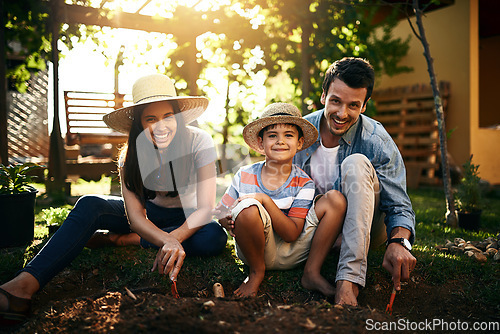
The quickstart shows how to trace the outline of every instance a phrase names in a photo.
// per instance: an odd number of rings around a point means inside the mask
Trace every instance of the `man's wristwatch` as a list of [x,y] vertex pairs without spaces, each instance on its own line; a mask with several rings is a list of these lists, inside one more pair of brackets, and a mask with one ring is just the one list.
[[387,241],[387,246],[392,243],[398,243],[402,245],[404,247],[409,251],[413,250],[412,249],[412,247],[410,243],[407,239],[403,238],[392,238]]

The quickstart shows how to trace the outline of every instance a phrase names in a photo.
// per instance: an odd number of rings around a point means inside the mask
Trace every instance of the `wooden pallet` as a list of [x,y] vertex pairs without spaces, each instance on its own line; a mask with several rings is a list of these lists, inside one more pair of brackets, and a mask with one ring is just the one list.
[[[403,157],[407,171],[407,185],[414,188],[420,185],[436,185],[441,182],[437,174],[440,165],[439,138],[433,93],[430,85],[421,85],[397,87],[374,91],[372,97],[376,107],[377,114],[373,118],[381,122],[395,141]],[[440,82],[440,92],[445,116],[450,92],[450,84],[446,82]]]

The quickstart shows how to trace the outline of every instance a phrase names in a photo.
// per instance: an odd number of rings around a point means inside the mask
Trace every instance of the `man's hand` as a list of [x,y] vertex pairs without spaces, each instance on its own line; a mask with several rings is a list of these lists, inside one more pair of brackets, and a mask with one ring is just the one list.
[[[401,286],[400,282],[409,280],[411,271],[414,269],[417,261],[415,257],[402,245],[398,243],[390,243],[386,250],[383,261],[383,267],[391,273],[394,286],[397,291],[401,291]],[[404,238],[409,240],[411,236],[411,232],[407,229],[402,227],[395,227],[390,234],[390,239],[395,238]]]
[[384,268],[391,273],[394,286],[397,291],[401,290],[401,286],[400,282],[409,280],[411,271],[414,269],[417,261],[415,257],[404,247],[400,244],[396,243],[392,243],[388,245],[388,246],[384,256],[383,265]]

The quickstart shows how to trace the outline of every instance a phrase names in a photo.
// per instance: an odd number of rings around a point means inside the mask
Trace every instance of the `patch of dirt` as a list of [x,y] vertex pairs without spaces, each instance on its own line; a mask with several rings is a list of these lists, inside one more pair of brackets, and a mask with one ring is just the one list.
[[79,333],[83,332],[102,333],[112,332],[121,333],[265,333],[273,332],[296,333],[312,332],[317,333],[363,333],[368,331],[368,325],[394,323],[400,321],[422,322],[437,319],[447,321],[476,322],[499,322],[498,308],[468,303],[463,296],[463,281],[449,281],[440,285],[429,285],[417,272],[396,297],[392,315],[384,313],[392,288],[387,278],[372,272],[369,285],[361,291],[359,298],[360,307],[346,307],[334,306],[332,300],[327,300],[321,294],[305,291],[286,291],[274,294],[264,283],[257,298],[237,299],[230,296],[236,287],[222,280],[226,298],[215,298],[211,287],[195,275],[183,274],[178,286],[180,298],[175,300],[169,290],[154,281],[141,283],[141,287],[130,288],[135,300],[125,290],[117,291],[107,287],[108,283],[92,273],[77,272],[73,269],[67,269],[54,278],[41,292],[35,295],[33,302],[34,313],[25,324],[8,329],[9,333]]

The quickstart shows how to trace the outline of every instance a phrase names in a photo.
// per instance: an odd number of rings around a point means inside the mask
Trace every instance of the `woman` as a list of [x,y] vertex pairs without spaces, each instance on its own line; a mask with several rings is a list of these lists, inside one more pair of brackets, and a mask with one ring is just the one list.
[[[209,101],[203,97],[177,97],[173,82],[164,75],[155,74],[140,78],[133,86],[133,105],[107,114],[104,119],[107,125],[115,130],[129,134],[128,143],[120,156],[119,163],[122,197],[88,195],[80,198],[62,226],[26,267],[12,280],[0,286],[0,317],[3,322],[23,321],[28,315],[31,305],[31,297],[72,261],[86,245],[95,247],[103,244],[136,245],[159,248],[151,269],[162,275],[168,275],[172,281],[176,280],[186,255],[209,256],[219,254],[225,246],[227,236],[219,224],[210,219],[215,204],[216,186],[215,152],[212,139],[207,133],[195,127],[185,126],[204,113]],[[111,234],[103,235],[95,230],[109,230]]]

